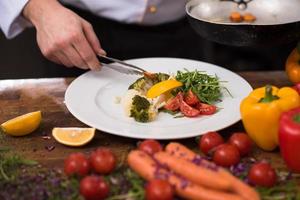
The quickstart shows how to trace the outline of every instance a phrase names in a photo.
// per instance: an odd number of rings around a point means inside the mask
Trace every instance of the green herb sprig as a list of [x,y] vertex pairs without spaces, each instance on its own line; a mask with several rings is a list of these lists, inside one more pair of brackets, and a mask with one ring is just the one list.
[[218,77],[216,75],[214,76],[209,75],[203,72],[196,70],[192,71],[188,71],[186,68],[185,71],[177,71],[176,80],[177,80],[183,83],[183,86],[179,88],[184,92],[187,92],[188,90],[192,90],[193,94],[194,92],[200,100],[205,103],[212,104],[217,101],[221,99],[222,94],[221,89],[225,88],[219,84],[225,81],[220,81]]

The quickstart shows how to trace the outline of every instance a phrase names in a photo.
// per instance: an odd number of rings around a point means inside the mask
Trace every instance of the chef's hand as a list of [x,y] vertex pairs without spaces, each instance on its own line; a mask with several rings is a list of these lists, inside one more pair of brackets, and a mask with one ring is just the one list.
[[42,53],[46,57],[50,60],[59,64],[62,64],[68,67],[72,67],[74,66],[84,69],[100,70],[100,64],[95,54],[106,54],[104,50],[102,49],[99,41],[90,23],[85,20],[70,10],[64,7],[56,0],[29,0],[23,11],[23,15],[32,22],[36,29],[37,33],[37,42]]

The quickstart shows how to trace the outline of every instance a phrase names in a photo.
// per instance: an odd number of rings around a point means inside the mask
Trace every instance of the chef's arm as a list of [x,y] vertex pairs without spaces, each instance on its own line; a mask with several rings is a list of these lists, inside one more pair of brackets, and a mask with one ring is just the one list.
[[[25,2],[22,10],[15,14],[17,18],[21,18],[25,21],[30,22],[35,27],[37,42],[42,53],[45,57],[54,62],[70,67],[75,66],[84,69],[89,69],[96,70],[100,68],[100,64],[95,54],[105,54],[105,51],[101,47],[100,43],[90,23],[85,20],[72,11],[66,8],[56,0],[30,0]],[[3,1],[7,1],[6,4],[7,5],[18,0],[0,0]],[[11,12],[16,9],[11,5]]]
[[0,0],[0,27],[6,37],[10,39],[14,37],[20,33],[27,27],[31,26],[31,23],[22,16],[23,7],[24,8],[28,1],[29,0]]

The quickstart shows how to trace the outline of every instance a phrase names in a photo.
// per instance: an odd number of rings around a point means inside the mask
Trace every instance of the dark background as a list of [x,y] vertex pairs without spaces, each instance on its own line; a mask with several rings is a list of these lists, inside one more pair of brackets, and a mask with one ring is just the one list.
[[[102,45],[111,57],[115,57],[121,59],[125,59],[147,57],[178,57],[194,59],[212,63],[236,71],[271,70],[283,70],[285,61],[288,55],[297,43],[287,44],[282,46],[262,47],[257,48],[249,47],[231,47],[214,43],[206,40],[197,35],[184,20],[185,25],[173,25],[173,31],[165,30],[160,28],[151,30],[153,35],[149,35],[149,28],[137,31],[142,32],[135,36],[132,31],[136,31],[136,27],[121,27],[116,23],[91,16],[83,11],[78,13],[92,23],[97,34],[100,38]],[[45,59],[40,52],[36,42],[35,29],[31,28],[26,30],[15,38],[8,41],[0,31],[0,79],[34,78],[47,77],[68,77],[77,76],[85,71],[74,68],[68,69],[62,66],[57,65]],[[165,49],[159,49],[159,44],[165,43]],[[185,55],[186,51],[196,52],[192,55]],[[150,40],[157,41],[158,44],[154,44]],[[118,51],[113,50],[118,48]],[[179,39],[174,36],[177,35]]]

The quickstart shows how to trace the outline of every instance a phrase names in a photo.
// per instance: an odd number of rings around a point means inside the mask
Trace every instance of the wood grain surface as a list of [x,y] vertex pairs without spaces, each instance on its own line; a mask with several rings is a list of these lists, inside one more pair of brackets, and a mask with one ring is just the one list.
[[[13,137],[1,134],[0,141],[0,146],[6,146],[11,148],[16,153],[23,155],[27,158],[36,160],[46,167],[61,167],[63,163],[63,159],[71,152],[89,152],[94,149],[101,146],[106,146],[112,149],[117,155],[119,160],[124,160],[128,151],[136,146],[138,140],[121,137],[98,131],[94,139],[90,143],[85,146],[77,148],[68,147],[58,143],[51,137],[51,132],[53,127],[87,127],[70,114],[64,103],[64,94],[69,84],[72,82],[73,78],[53,78],[49,79],[35,79],[13,80],[0,80],[0,123],[22,114],[38,110],[41,110],[43,116],[42,123],[39,129],[30,135],[23,137]],[[268,84],[272,84],[279,86],[291,85],[283,71],[269,71],[267,72],[244,72],[240,73],[254,88]],[[274,165],[278,168],[284,167],[284,163],[280,157],[278,150],[270,153],[264,152],[256,148],[254,152],[255,156],[259,159],[270,159]],[[220,131],[225,138],[231,133],[235,131],[244,131],[241,122]],[[195,138],[180,140],[179,141],[193,148],[196,148]]]

